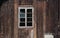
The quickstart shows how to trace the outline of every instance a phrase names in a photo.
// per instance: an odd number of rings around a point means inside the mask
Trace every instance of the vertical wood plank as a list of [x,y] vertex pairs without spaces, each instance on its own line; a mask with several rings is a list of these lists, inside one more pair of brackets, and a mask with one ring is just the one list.
[[36,24],[37,26],[36,19],[36,0],[33,0],[34,12],[33,16],[34,14],[34,20],[33,18],[34,22],[34,29],[33,27],[34,33],[34,38],[37,38],[37,31]]
[[18,7],[17,0],[14,0],[14,38],[18,38],[18,12],[17,14],[18,9],[17,11]]
[[46,1],[44,1],[43,6],[43,33],[47,32],[46,31]]

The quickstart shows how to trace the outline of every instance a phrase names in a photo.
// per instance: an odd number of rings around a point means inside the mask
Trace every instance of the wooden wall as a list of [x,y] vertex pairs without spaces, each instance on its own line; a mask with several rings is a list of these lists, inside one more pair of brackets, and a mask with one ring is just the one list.
[[57,38],[60,38],[60,0],[58,2],[58,34]]
[[13,36],[14,30],[14,12],[13,1],[11,4],[11,0],[7,1],[5,1],[2,5],[0,9],[1,9],[0,12],[0,38],[13,38],[14,34]]
[[[59,10],[60,12],[59,7],[60,9],[59,5],[59,3],[60,5],[59,0],[49,0],[48,2],[47,11],[48,9],[47,13],[47,17],[46,21],[47,19],[46,26],[47,24],[46,28],[46,32],[54,33],[52,34],[56,37],[53,38],[60,38],[59,35],[60,37],[60,32],[59,34],[60,30],[59,32],[60,26],[60,20],[59,22],[60,18],[60,15]],[[47,28],[48,28],[48,29],[47,30]]]
[[[47,32],[53,32],[50,30],[53,30],[58,24],[58,0],[57,1],[55,0],[56,1],[50,0],[47,2],[47,11],[46,9],[47,13],[46,12],[47,20],[46,18],[47,23],[46,21],[47,26],[48,30],[47,28]],[[53,27],[54,27],[54,28],[53,29]]]
[[[34,29],[35,32],[34,32],[35,33],[35,37],[34,38],[45,38],[43,36],[44,33],[53,33],[54,36],[55,36],[55,38],[60,38],[60,35],[57,35],[58,32],[58,23],[60,25],[60,13],[59,13],[59,22],[58,22],[58,0],[49,0],[47,1],[47,0],[28,0],[28,1],[27,0],[21,0],[19,1],[19,0],[14,0],[14,1],[13,0],[9,0],[5,2],[2,5],[1,8],[0,8],[1,10],[0,10],[0,38],[26,38],[28,34],[29,35],[29,32],[32,29],[26,30],[26,29],[20,29],[20,28],[18,28],[18,21],[17,20],[18,20],[17,14],[18,15],[18,11],[17,10],[20,5],[24,6],[24,5],[30,5],[34,7],[34,11],[36,11],[34,12],[34,21],[36,22],[34,24],[35,25],[33,29]],[[60,12],[60,8],[59,8],[59,12]],[[60,3],[59,3],[60,4]],[[60,7],[60,6],[59,6]]]

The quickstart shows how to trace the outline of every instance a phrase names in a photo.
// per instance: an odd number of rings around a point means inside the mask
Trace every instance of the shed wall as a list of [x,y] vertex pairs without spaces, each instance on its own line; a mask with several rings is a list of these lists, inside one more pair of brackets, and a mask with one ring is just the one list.
[[[27,0],[26,1],[22,0],[22,1],[17,1],[15,0],[14,2],[13,0],[9,0],[3,3],[2,5],[1,8],[0,8],[1,10],[0,10],[0,38],[25,38],[26,37],[27,38],[28,35],[30,30],[32,30],[32,29],[26,30],[26,29],[20,29],[20,28],[19,29],[17,24],[18,24],[18,21],[17,20],[19,20],[17,19],[17,14],[18,14],[17,9],[20,5],[24,6],[24,5],[30,5],[33,6],[35,8],[34,10],[35,10],[35,13],[34,13],[34,21],[36,22],[34,24],[35,24],[35,27],[33,28],[36,32],[35,32],[36,34],[35,35],[37,36],[33,38],[43,38],[43,33],[53,33],[53,35],[55,36],[55,38],[60,38],[60,35],[57,35],[58,32],[58,29],[60,29],[60,28],[58,28],[58,24],[60,26],[60,13],[58,14],[58,0],[49,0],[47,1],[47,0],[33,0],[29,2],[29,1],[27,2]],[[60,12],[60,5],[59,5],[59,12]],[[60,4],[60,3],[59,3]],[[58,19],[59,19],[59,20]],[[60,31],[59,32],[60,32]],[[22,35],[23,34],[23,35]]]

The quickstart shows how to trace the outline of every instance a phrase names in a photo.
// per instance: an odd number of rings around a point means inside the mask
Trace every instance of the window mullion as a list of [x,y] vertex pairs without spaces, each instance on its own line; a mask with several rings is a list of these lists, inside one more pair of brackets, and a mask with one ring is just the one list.
[[34,24],[34,9],[32,7],[32,27]]
[[25,27],[27,27],[27,8],[25,8]]
[[20,27],[20,7],[18,10],[18,27]]

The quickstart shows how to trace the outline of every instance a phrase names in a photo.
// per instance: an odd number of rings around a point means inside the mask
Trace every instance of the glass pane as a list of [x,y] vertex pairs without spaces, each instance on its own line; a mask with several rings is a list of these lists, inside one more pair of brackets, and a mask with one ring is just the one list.
[[32,26],[32,9],[27,9],[27,26]]
[[20,13],[25,13],[25,9],[20,9]]
[[20,23],[20,26],[25,26],[25,23]]
[[25,18],[20,18],[20,22],[24,22],[25,24]]
[[27,9],[27,14],[31,14],[32,13],[32,9]]
[[27,21],[32,21],[32,18],[27,18]]
[[25,14],[20,14],[20,17],[25,17]]
[[27,17],[32,17],[32,14],[27,14]]
[[32,23],[27,23],[27,26],[32,26]]

